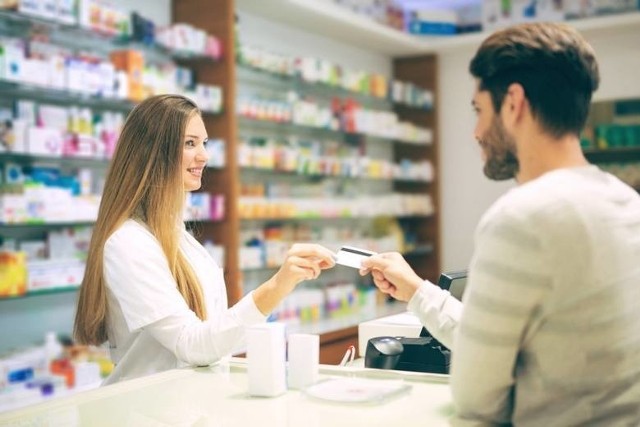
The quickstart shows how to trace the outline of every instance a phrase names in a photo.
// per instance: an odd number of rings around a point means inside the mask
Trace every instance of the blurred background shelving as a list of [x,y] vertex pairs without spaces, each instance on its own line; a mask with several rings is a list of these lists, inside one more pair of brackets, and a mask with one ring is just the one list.
[[[468,104],[474,86],[467,73],[467,62],[488,31],[448,36],[413,36],[346,9],[350,2],[325,0],[137,0],[113,2],[127,14],[134,10],[164,26],[183,22],[217,39],[218,56],[205,55],[44,18],[0,9],[0,40],[23,39],[59,45],[65,52],[106,58],[115,50],[138,51],[155,74],[166,63],[191,76],[190,89],[195,83],[219,89],[219,107],[205,108],[204,121],[214,147],[200,194],[210,198],[206,203],[196,197],[190,213],[201,216],[204,203],[215,207],[215,217],[197,217],[187,225],[223,267],[231,305],[275,272],[287,248],[296,241],[317,241],[335,250],[343,244],[402,252],[421,277],[435,281],[442,270],[463,268],[471,253],[473,230],[483,210],[511,184],[485,184],[472,136],[473,117]],[[638,140],[640,85],[637,81],[640,15],[638,11],[568,20],[594,44],[601,62],[603,82],[582,140],[587,157],[640,190],[640,148]],[[321,363],[338,363],[347,347],[357,341],[357,323],[404,310],[406,305],[390,303],[353,270],[341,266],[303,285],[273,315],[288,324],[288,330],[321,334]],[[24,295],[0,300],[0,320],[16,327],[0,331],[0,352],[39,341],[49,329],[69,335],[78,281],[59,281],[49,289],[28,290]],[[17,109],[16,101],[25,101],[27,106],[51,105],[65,109],[90,109],[92,116],[127,114],[141,98],[120,97],[0,77],[0,122]],[[76,156],[7,152],[0,152],[4,181],[1,196],[21,191],[20,182],[6,182],[13,172],[56,169],[64,176],[92,173],[91,195],[99,196],[102,178],[108,167],[108,154]],[[42,241],[59,232],[86,235],[92,224],[91,216],[75,220],[35,218],[0,220],[0,236],[6,241]],[[361,121],[369,126],[354,127],[352,117],[361,115],[410,124],[394,133],[374,119]],[[478,0],[442,2],[451,7]],[[313,113],[294,118],[293,110]],[[29,251],[39,252],[43,245],[35,243]]]

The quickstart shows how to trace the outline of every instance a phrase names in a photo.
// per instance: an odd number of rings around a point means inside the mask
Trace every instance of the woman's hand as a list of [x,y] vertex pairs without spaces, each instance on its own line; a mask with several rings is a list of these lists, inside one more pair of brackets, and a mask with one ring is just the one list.
[[302,281],[315,279],[320,275],[321,271],[335,266],[335,254],[328,249],[318,244],[304,243],[299,243],[293,245],[287,253],[286,259],[276,274],[270,279],[254,291],[253,296],[255,304],[262,313],[266,315],[273,311],[282,300]]
[[299,243],[293,245],[287,253],[286,259],[278,271],[273,278],[277,286],[293,290],[297,284],[305,280],[310,280],[318,278],[322,270],[332,268],[335,264],[335,254],[328,249],[318,244],[304,243]]

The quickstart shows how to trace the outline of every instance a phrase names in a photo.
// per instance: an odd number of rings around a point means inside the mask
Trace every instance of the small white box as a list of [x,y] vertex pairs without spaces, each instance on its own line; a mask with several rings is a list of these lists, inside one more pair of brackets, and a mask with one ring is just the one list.
[[302,389],[317,382],[319,370],[319,336],[315,334],[306,334],[298,333],[296,334],[290,334],[288,338],[288,387],[296,389]]
[[1,57],[3,59],[0,62],[1,67],[0,72],[0,77],[7,80],[16,81],[23,81],[23,65],[25,60],[24,47],[10,42],[6,43],[3,43],[3,48],[4,52]]
[[63,150],[63,136],[59,129],[47,128],[40,128],[30,127],[27,132],[28,148],[30,154],[57,157],[61,157]]
[[0,197],[0,223],[19,223],[27,221],[27,198],[21,194],[2,194]]
[[249,395],[254,396],[273,397],[283,394],[286,390],[285,330],[285,324],[277,322],[273,322],[254,326],[247,328],[247,369],[249,388]]

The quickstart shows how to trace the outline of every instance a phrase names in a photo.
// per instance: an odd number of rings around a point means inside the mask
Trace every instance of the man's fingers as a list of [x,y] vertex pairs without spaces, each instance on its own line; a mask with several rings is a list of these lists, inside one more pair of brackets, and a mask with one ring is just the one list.
[[366,269],[376,269],[383,270],[393,264],[393,260],[388,257],[386,253],[376,254],[366,258],[362,260],[362,267]]
[[379,280],[385,280],[385,276],[384,275],[380,270],[376,269],[372,269],[371,272],[372,275],[374,279]]

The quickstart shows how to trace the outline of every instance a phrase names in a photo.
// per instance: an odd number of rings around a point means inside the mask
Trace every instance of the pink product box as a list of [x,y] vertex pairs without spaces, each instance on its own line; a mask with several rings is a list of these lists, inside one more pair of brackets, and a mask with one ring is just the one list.
[[225,215],[225,199],[224,195],[218,194],[216,195],[212,195],[210,199],[210,219],[216,221],[223,220]]
[[27,263],[28,267],[28,272],[27,287],[28,291],[35,291],[60,287],[79,286],[84,275],[85,265],[82,261],[74,259],[48,260],[30,261]]
[[104,142],[98,138],[89,135],[77,134],[70,137],[65,138],[63,146],[63,156],[68,157],[97,158],[103,158],[107,156],[107,148]]

